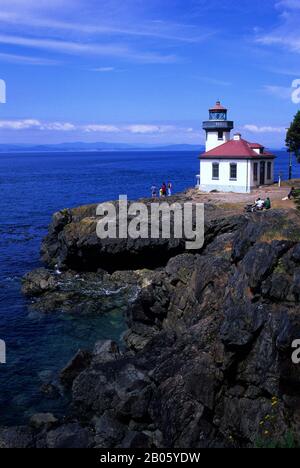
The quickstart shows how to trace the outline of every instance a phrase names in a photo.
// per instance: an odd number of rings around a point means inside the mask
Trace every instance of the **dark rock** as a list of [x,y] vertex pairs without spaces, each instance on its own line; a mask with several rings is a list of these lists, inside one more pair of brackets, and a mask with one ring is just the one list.
[[[47,236],[42,244],[42,260],[53,268],[56,264],[63,269],[73,269],[79,271],[96,271],[99,267],[111,272],[118,270],[146,268],[154,268],[165,266],[169,259],[181,253],[185,253],[185,239],[178,239],[171,235],[170,239],[160,237],[156,239],[99,239],[96,230],[98,221],[102,218],[96,215],[97,205],[92,205],[88,207],[81,207],[70,210],[66,210],[66,214],[55,214]],[[217,210],[215,206],[211,211],[209,205],[206,210],[206,237],[208,242],[217,235],[237,229],[245,220],[241,217],[214,220],[210,221]],[[168,198],[166,202],[170,204],[177,202],[181,204],[192,199],[182,193],[180,196]],[[152,200],[142,200],[146,205],[150,213],[150,204]],[[118,202],[114,202],[116,209],[118,214]],[[173,212],[170,217],[173,219]]]
[[115,419],[114,415],[110,416],[110,412],[105,412],[100,418],[96,418],[95,425],[95,448],[104,448],[113,447],[117,446],[121,442],[124,437],[126,430],[126,426]]
[[225,319],[221,327],[221,338],[225,345],[230,348],[241,347],[247,346],[253,341],[267,319],[266,313],[262,304],[249,304],[245,306],[233,306],[225,312]]
[[25,275],[25,276],[22,282],[22,292],[27,296],[38,296],[46,292],[53,291],[56,286],[56,282],[54,276],[50,272],[43,268],[39,268]]
[[45,428],[47,430],[54,426],[58,423],[58,419],[54,417],[55,416],[51,413],[38,413],[33,415],[30,419],[30,425],[35,429],[41,429]]
[[93,359],[98,363],[103,362],[107,362],[115,360],[119,358],[120,356],[120,352],[117,343],[111,340],[103,340],[101,341],[96,342],[94,347],[93,354]]
[[135,352],[142,350],[159,332],[160,328],[154,326],[152,327],[139,322],[133,323],[131,321],[131,327],[123,336],[124,341],[129,349]]
[[[129,328],[124,339],[131,349],[120,352],[112,341],[98,343],[93,353],[79,352],[62,373],[62,381],[71,391],[71,403],[65,421],[46,434],[44,429],[26,432],[22,442],[17,442],[16,431],[7,438],[24,445],[56,447],[87,447],[154,448],[253,447],[260,438],[276,445],[292,433],[296,443],[300,442],[300,413],[299,408],[300,368],[291,361],[292,341],[300,336],[299,291],[300,281],[299,254],[300,213],[276,210],[255,214],[215,217],[216,211],[207,211],[205,246],[198,252],[183,252],[172,244],[136,242],[100,243],[94,236],[96,219],[93,215],[94,207],[83,207],[61,214],[55,219],[44,245],[45,258],[81,270],[107,267],[109,257],[111,270],[144,264],[149,266],[150,256],[160,268],[155,271],[117,272],[111,275],[100,273],[99,284],[125,285],[126,279],[135,293],[128,302],[125,314]],[[80,275],[98,275],[81,271]],[[95,428],[92,436],[89,428]]]
[[24,426],[18,426],[20,427],[0,428],[0,448],[30,448],[34,447],[34,435],[32,429]]
[[[73,271],[69,271],[58,274],[47,272],[47,270],[39,269],[24,277],[23,284],[23,289],[25,288],[28,296],[34,299],[30,305],[30,309],[44,313],[50,313],[58,311],[65,313],[85,315],[102,314],[109,312],[117,307],[120,309],[123,307],[125,312],[128,303],[135,297],[139,288],[143,286],[144,282],[150,281],[152,273],[147,271],[133,272],[115,272],[114,275],[109,275],[103,271],[77,273]],[[40,278],[47,278],[47,284],[51,286],[40,289]]]
[[119,448],[128,448],[132,449],[145,448],[151,448],[151,443],[152,439],[151,438],[147,433],[143,432],[129,431],[126,435],[122,442],[118,447]]
[[91,446],[93,440],[91,434],[86,428],[82,428],[79,424],[75,423],[65,424],[54,430],[49,431],[46,438],[47,448],[87,448]]
[[300,243],[298,243],[292,251],[292,255],[291,256],[292,260],[293,260],[298,263],[300,263]]
[[283,301],[287,299],[291,285],[291,282],[287,274],[274,272],[272,276],[271,276],[263,283],[262,288],[262,295],[276,301]]
[[72,386],[74,379],[89,366],[92,358],[92,355],[89,351],[79,350],[71,360],[61,372],[60,375],[60,380],[63,385],[68,388]]
[[256,289],[262,282],[273,270],[280,258],[293,244],[287,241],[273,241],[270,243],[259,243],[249,250],[243,260],[243,269],[248,279],[248,284],[251,289]]
[[61,394],[59,389],[54,385],[50,383],[44,383],[40,388],[40,390],[46,398],[54,400],[60,398]]

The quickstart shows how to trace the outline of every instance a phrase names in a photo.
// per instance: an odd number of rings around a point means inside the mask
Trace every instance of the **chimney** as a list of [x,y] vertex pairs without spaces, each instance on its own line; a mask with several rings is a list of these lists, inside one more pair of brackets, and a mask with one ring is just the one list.
[[234,134],[233,140],[237,141],[241,140],[241,134],[239,133],[235,133],[237,134]]

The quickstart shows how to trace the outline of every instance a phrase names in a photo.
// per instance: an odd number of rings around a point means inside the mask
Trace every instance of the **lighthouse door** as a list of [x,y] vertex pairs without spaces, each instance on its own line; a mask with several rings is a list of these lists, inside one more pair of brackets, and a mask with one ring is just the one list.
[[260,185],[264,185],[265,183],[265,163],[266,162],[262,161],[260,163]]

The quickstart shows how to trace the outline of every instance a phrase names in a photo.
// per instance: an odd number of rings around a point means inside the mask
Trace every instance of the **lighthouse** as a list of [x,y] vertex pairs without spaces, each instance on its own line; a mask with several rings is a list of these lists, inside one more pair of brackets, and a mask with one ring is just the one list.
[[214,107],[209,109],[209,120],[203,122],[203,128],[206,134],[206,152],[200,155],[200,175],[197,176],[197,187],[203,192],[217,191],[222,192],[228,192],[249,193],[253,189],[260,186],[274,184],[274,162],[275,156],[267,150],[262,144],[249,142],[242,138],[241,133],[236,133],[231,140],[231,131],[234,126],[233,121],[227,120],[227,109],[221,105],[220,101],[217,101]]
[[230,139],[230,133],[234,126],[234,122],[227,120],[227,109],[221,105],[221,101],[217,101],[214,107],[209,109],[209,120],[203,122],[203,128],[206,133],[206,152],[211,150],[229,141]]

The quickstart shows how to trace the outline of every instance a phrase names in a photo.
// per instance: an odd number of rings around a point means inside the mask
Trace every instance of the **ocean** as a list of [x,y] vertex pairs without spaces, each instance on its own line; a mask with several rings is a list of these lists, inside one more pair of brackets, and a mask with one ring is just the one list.
[[[199,173],[199,163],[196,152],[134,152],[0,154],[0,208],[1,212],[0,235],[0,339],[5,340],[7,348],[7,363],[0,365],[0,426],[24,423],[34,413],[48,410],[60,415],[64,408],[64,401],[48,400],[42,397],[39,389],[44,381],[63,367],[79,348],[91,349],[97,340],[108,338],[119,340],[125,328],[124,320],[116,307],[103,316],[82,317],[56,313],[46,315],[30,312],[30,302],[20,293],[20,281],[24,274],[41,265],[39,257],[40,243],[46,232],[53,213],[63,208],[116,199],[121,194],[126,194],[131,199],[150,196],[150,189],[153,184],[160,186],[163,181],[172,181],[174,191],[179,192],[196,184],[195,175]],[[284,152],[277,152],[276,178],[281,171],[284,179],[288,177],[288,155]],[[293,161],[293,176],[300,178],[300,165]]]

